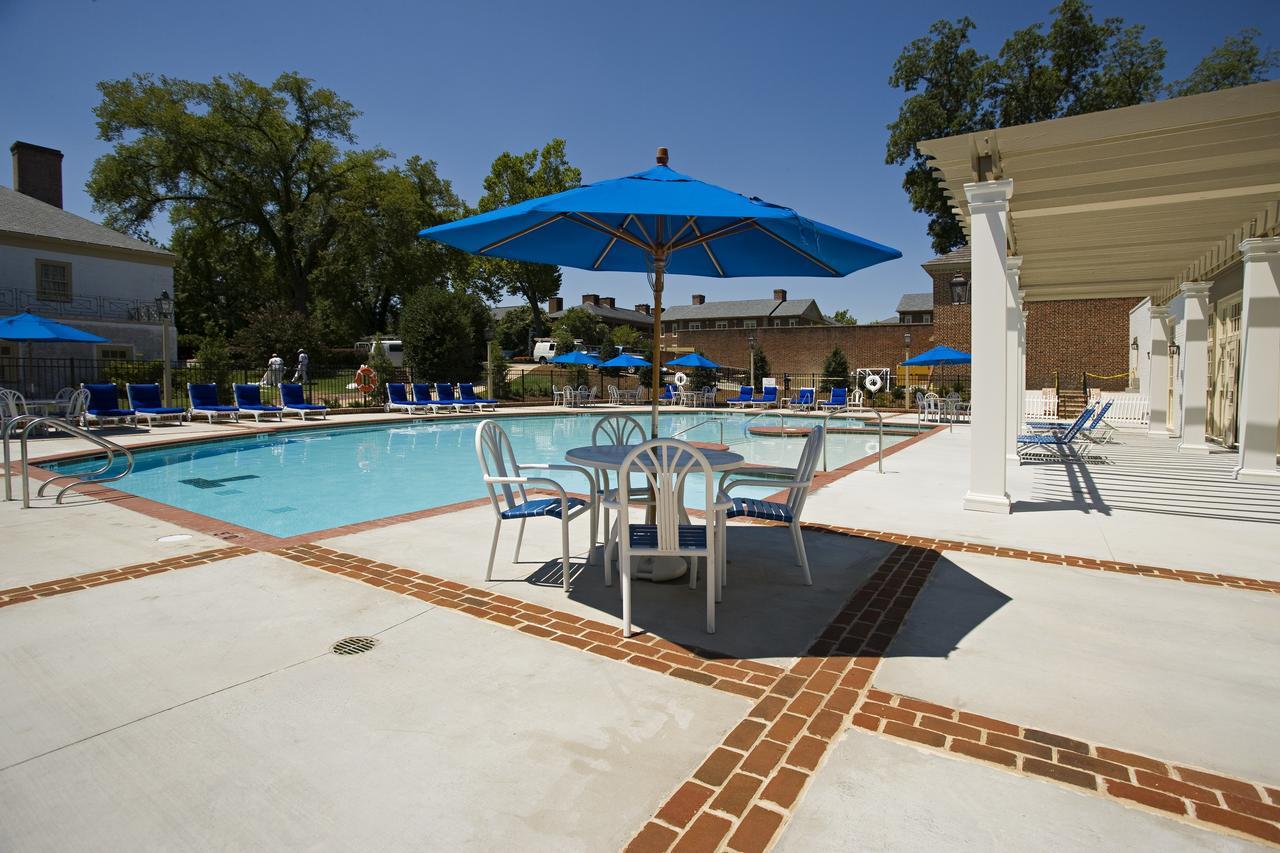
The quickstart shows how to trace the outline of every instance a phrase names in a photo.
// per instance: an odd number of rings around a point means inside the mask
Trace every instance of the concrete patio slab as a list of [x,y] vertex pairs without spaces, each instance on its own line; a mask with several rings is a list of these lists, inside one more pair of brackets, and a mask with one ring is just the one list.
[[844,526],[1174,568],[1200,570],[1280,581],[1280,487],[1239,483],[1230,478],[1237,455],[1224,451],[1193,458],[1177,452],[1176,441],[1126,433],[1102,450],[1110,460],[1107,464],[1008,464],[1008,491],[1014,503],[1011,515],[964,511],[961,500],[968,488],[970,427],[957,425],[954,432],[939,432],[887,458],[883,475],[867,467],[814,492],[806,507],[805,520]]
[[775,849],[781,853],[843,853],[854,850],[911,853],[918,851],[949,851],[959,853],[999,850],[1052,853],[1150,850],[1165,853],[1261,850],[1263,846],[1215,833],[1060,786],[932,753],[855,730],[850,732],[833,748],[821,773],[814,780]]
[[1184,762],[1271,784],[1280,783],[1280,737],[1266,709],[1280,707],[1280,673],[1272,663],[1280,659],[1280,596],[1197,585],[1165,582],[950,551],[934,570],[880,668],[874,684],[882,689],[1124,750]]
[[[0,560],[0,590],[86,573],[91,571],[162,559],[227,546],[227,542],[105,502],[68,494],[65,505],[57,506],[50,500],[41,500],[25,511],[19,501],[0,501],[0,541],[5,542],[6,557]],[[157,541],[170,536],[184,537],[176,541]]]
[[[513,850],[616,850],[750,707],[748,700],[607,660],[439,608],[418,615],[389,612],[385,605],[408,600],[316,572],[317,580],[378,617],[378,626],[322,615],[302,620],[308,596],[300,591],[286,607],[295,617],[277,636],[245,637],[240,654],[291,639],[293,660],[269,672],[0,771],[0,848],[16,850],[116,849]],[[218,597],[211,591],[184,597],[162,596],[145,620],[155,625],[191,620]],[[365,655],[312,657],[316,644],[361,627],[377,630],[380,644]],[[43,664],[67,691],[103,652],[101,644],[79,647],[87,660]],[[249,574],[236,581],[223,577],[222,596],[233,602],[258,596]],[[237,625],[207,626],[211,642],[253,632],[254,613]],[[115,607],[110,615],[136,627],[143,617]],[[121,682],[97,686],[108,695],[127,692],[135,685]],[[72,704],[65,694],[43,694],[42,705]]]
[[[711,649],[735,657],[778,663],[805,653],[809,645],[894,546],[885,543],[813,532],[804,536],[814,585],[806,587],[795,559],[788,529],[735,524],[730,533],[729,583],[717,608],[717,633],[705,634],[705,585],[690,591],[687,578],[659,584],[637,580],[633,585],[633,616],[637,630],[646,630],[676,643]],[[566,597],[562,588],[559,523],[537,518],[527,525],[519,564],[512,562],[518,523],[505,523],[492,582],[483,580],[493,522],[492,508],[485,506],[325,540],[324,546],[442,577],[614,625],[621,617],[621,591],[616,579],[613,587],[605,587],[599,547],[586,567],[587,519],[571,523],[571,552],[574,576],[572,593]]]

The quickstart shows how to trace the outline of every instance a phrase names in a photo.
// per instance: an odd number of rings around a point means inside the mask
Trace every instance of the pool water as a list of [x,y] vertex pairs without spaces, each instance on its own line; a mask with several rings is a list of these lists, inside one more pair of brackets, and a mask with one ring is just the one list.
[[[116,489],[275,536],[286,537],[472,500],[486,496],[473,444],[480,418],[430,422],[422,421],[284,432],[138,451],[133,473],[112,485]],[[722,441],[753,464],[796,465],[804,442],[801,438],[751,437],[744,428],[749,415],[723,414],[710,424],[706,413],[661,416],[660,433],[667,436],[689,429],[681,438],[692,441]],[[591,444],[591,431],[602,414],[576,414],[556,416],[505,417],[498,420],[510,437],[518,461],[563,463],[566,450]],[[827,466],[832,469],[877,451],[876,435],[831,434],[827,442]],[[48,465],[62,474],[91,470],[101,462],[79,460]],[[574,492],[587,491],[582,476],[557,472],[553,476]],[[685,492],[690,506],[701,507],[704,493],[700,480],[691,480]],[[775,490],[744,487],[735,494],[761,497]],[[886,447],[903,438],[886,436]]]

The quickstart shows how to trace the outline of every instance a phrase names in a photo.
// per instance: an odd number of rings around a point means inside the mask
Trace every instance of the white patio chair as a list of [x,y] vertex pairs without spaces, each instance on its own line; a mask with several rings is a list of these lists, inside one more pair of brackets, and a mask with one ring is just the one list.
[[[597,422],[592,431],[591,442],[593,446],[608,445],[626,446],[631,445],[637,446],[645,441],[647,436],[646,428],[634,418],[628,415],[616,414],[606,416]],[[599,474],[600,480],[596,494],[601,502],[602,527],[600,539],[606,544],[604,557],[606,577],[611,576],[610,550],[609,545],[610,535],[610,510],[604,505],[605,501],[616,499],[609,481],[609,472],[605,469],[601,469]]]
[[[591,546],[594,545],[596,522],[595,502],[569,496],[563,485],[550,477],[528,477],[525,471],[563,471],[581,473],[588,482],[587,494],[595,494],[596,488],[594,476],[586,469],[575,465],[542,463],[530,464],[518,463],[508,436],[494,420],[486,420],[479,425],[476,432],[475,446],[483,477],[496,516],[494,532],[485,579],[491,579],[502,522],[519,518],[520,524],[514,559],[518,561],[526,522],[529,518],[546,517],[558,519],[561,523],[563,588],[567,595],[570,588],[569,521],[585,513],[590,513]],[[529,486],[552,490],[557,496],[548,498],[530,498],[526,491]]]
[[616,406],[620,405],[620,393],[618,389],[615,385],[609,384],[607,388],[610,404]]
[[[619,517],[612,534],[618,548],[622,593],[622,629],[625,638],[632,635],[631,579],[633,558],[642,556],[690,558],[690,588],[696,587],[696,557],[704,557],[707,565],[706,592],[706,633],[715,633],[715,604],[720,592],[716,578],[717,570],[715,523],[721,507],[714,502],[713,473],[704,453],[686,442],[670,438],[657,438],[637,446],[623,459],[618,474],[618,488],[604,506],[617,512]],[[682,500],[685,483],[690,474],[703,475],[705,486],[704,506],[709,508],[706,524],[687,524]],[[630,524],[628,513],[631,492],[638,487],[632,482],[632,475],[640,476],[653,495],[655,524]],[[606,559],[606,585],[612,585],[610,566]],[[606,554],[611,543],[605,543]]]
[[[805,585],[813,585],[802,536],[801,514],[811,486],[825,436],[824,426],[815,425],[808,435],[796,468],[778,467],[753,467],[742,472],[743,476],[738,477],[736,472],[730,472],[722,476],[716,506],[725,506],[717,531],[722,540],[718,550],[722,560],[718,576],[721,586],[727,584],[727,519],[744,517],[782,522],[788,524],[791,531],[797,564],[802,567]],[[775,490],[788,489],[786,499],[781,503],[754,498],[734,497],[729,492],[741,486],[760,486]],[[761,474],[777,475],[787,479],[760,479]]]
[[70,387],[62,387],[56,394],[54,398],[54,405],[57,416],[66,419],[68,418],[68,412],[73,399],[76,395],[78,389]]
[[558,405],[566,405],[565,400],[565,389],[560,389],[553,384],[550,386],[553,400],[553,406]]
[[15,390],[7,389],[0,389],[0,427],[17,418],[25,416],[29,413],[24,396]]

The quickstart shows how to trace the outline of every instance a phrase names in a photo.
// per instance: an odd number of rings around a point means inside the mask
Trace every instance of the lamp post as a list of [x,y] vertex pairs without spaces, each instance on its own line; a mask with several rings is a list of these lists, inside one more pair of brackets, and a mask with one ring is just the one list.
[[493,342],[495,339],[496,331],[491,314],[490,319],[485,328],[485,362],[486,376],[485,395],[494,399],[497,399],[494,393],[492,356],[493,354]]
[[757,340],[754,333],[748,336],[749,352],[749,362],[750,384],[753,389],[755,388],[755,353],[757,344]]
[[[904,361],[909,361],[911,356],[910,352],[911,344],[911,336],[910,332],[904,332],[903,339],[904,343],[905,355]],[[904,364],[904,379],[903,386],[905,390],[910,384],[910,367]]]
[[157,314],[161,324],[161,347],[163,367],[163,385],[162,392],[163,404],[167,406],[171,405],[171,360],[168,334],[170,322],[173,317],[173,301],[168,291],[162,291],[161,295],[155,300]]

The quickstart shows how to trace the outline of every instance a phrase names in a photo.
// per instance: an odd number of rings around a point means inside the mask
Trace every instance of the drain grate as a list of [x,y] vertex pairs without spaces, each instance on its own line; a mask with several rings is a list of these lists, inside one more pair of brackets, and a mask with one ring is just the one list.
[[349,655],[360,654],[371,650],[379,643],[375,638],[363,636],[345,637],[332,645],[331,652],[340,655]]

